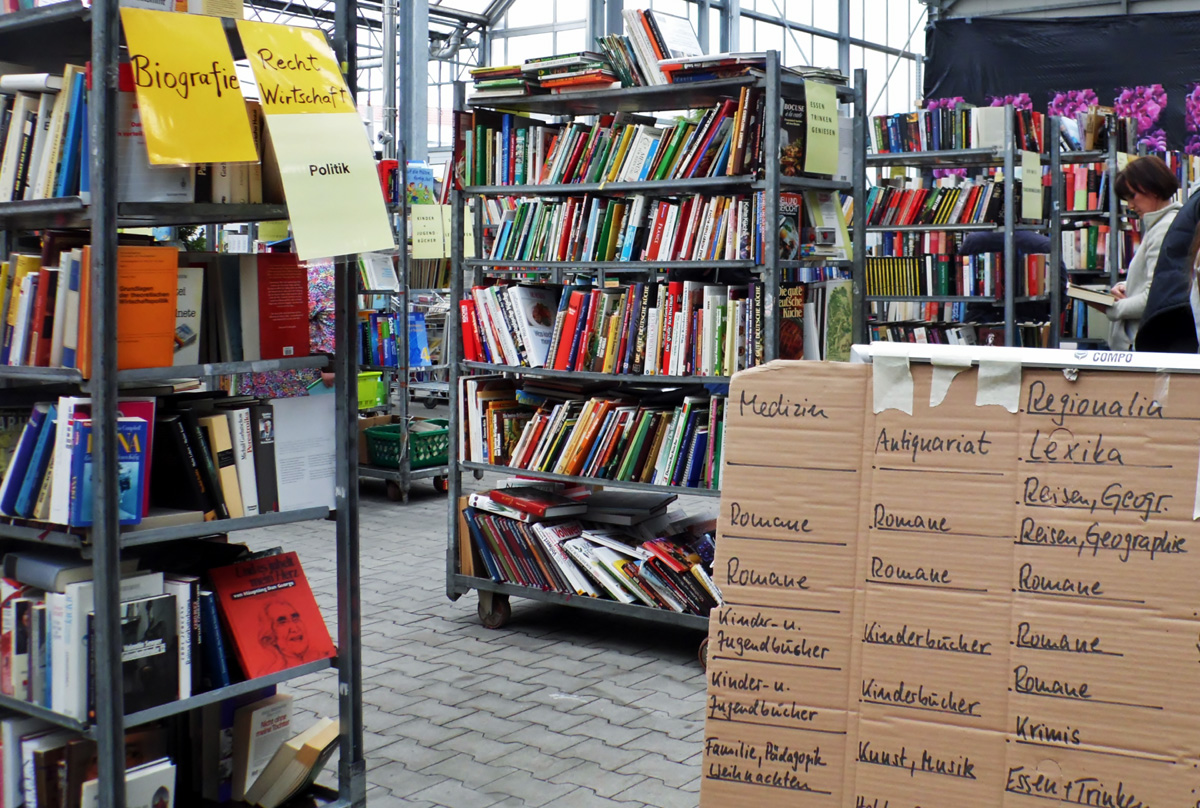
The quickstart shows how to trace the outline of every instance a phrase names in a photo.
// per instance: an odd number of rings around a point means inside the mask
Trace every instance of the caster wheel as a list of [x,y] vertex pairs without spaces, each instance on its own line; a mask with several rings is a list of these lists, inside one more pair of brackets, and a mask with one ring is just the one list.
[[498,629],[506,625],[511,617],[511,606],[507,595],[481,592],[479,600],[478,611],[479,618],[483,626],[490,629]]
[[436,491],[443,494],[448,493],[448,478],[444,476],[435,476],[432,481],[433,486]]
[[389,501],[395,502],[400,501],[404,498],[400,485],[394,481],[389,480],[386,484],[386,495]]
[[428,409],[434,409],[437,407],[438,403],[437,399],[430,397],[423,400],[424,406]]
[[479,480],[483,479],[483,472],[479,470],[475,470],[473,473],[475,480]]
[[697,655],[702,671],[707,671],[709,640],[710,639],[706,638],[699,644]]

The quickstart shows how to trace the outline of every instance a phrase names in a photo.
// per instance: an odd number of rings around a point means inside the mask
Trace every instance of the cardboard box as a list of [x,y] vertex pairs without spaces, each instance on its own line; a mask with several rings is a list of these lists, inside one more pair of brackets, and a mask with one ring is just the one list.
[[779,361],[736,375],[729,400],[716,575],[727,603],[711,616],[701,808],[790,805],[834,808],[940,806],[1036,806],[1048,799],[1079,805],[1194,806],[1200,743],[1200,552],[1193,551],[1200,511],[1200,378],[1196,356],[1175,360],[1192,373],[1162,372],[1171,360],[1124,360],[1120,355],[1008,349],[913,347],[934,365],[912,363],[900,346],[876,351],[874,365]]

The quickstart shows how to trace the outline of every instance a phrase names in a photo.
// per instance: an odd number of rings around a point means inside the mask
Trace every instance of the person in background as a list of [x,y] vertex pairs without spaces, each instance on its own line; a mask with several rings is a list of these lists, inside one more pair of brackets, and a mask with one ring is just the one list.
[[1145,313],[1160,253],[1165,237],[1181,207],[1173,198],[1179,187],[1176,177],[1163,160],[1152,155],[1136,159],[1116,175],[1114,188],[1118,197],[1127,202],[1131,211],[1141,217],[1142,240],[1130,262],[1125,280],[1113,286],[1111,291],[1117,301],[1105,310],[1111,324],[1109,340],[1110,349],[1118,351],[1132,350]]
[[1200,220],[1200,183],[1190,188],[1191,194],[1175,218],[1163,240],[1141,326],[1136,337],[1136,350],[1141,351],[1186,353],[1197,353],[1200,343],[1197,331],[1200,320],[1193,311],[1192,299],[1195,282],[1194,275],[1195,251],[1191,248]]
[[[958,253],[965,256],[990,253],[1004,253],[1004,232],[976,232],[967,234],[959,248]],[[1014,250],[1017,256],[1036,254],[1049,254],[1051,250],[1050,238],[1044,234],[1027,230],[1018,230],[1013,233]],[[1050,301],[1028,301],[1014,304],[1014,322],[1044,322],[1050,318]],[[968,322],[990,322],[1003,319],[1003,308],[991,304],[971,303],[966,308],[964,320]],[[1059,279],[1061,298],[1065,305],[1066,270],[1060,259]]]

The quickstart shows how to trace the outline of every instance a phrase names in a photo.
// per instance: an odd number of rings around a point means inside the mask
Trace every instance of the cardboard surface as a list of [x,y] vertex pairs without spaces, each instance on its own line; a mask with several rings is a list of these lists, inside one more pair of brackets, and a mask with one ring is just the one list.
[[1196,806],[1200,789],[1200,569],[1194,549],[1200,443],[1200,377],[1187,373],[1091,367],[1093,356],[1082,354],[1078,370],[1023,366],[1016,410],[980,402],[978,366],[959,371],[937,406],[929,405],[935,366],[913,362],[910,381],[878,376],[901,390],[911,383],[911,416],[900,403],[875,413],[875,366],[779,361],[735,376],[732,386],[715,575],[727,602],[711,619],[701,808],[745,808],[776,805],[881,808],[1071,805],[1116,806]]

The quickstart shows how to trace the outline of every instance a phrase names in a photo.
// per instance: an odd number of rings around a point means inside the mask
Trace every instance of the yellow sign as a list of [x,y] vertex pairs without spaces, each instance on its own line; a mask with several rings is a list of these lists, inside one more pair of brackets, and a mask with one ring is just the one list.
[[409,208],[413,251],[411,256],[415,259],[441,259],[447,255],[447,244],[445,234],[448,227],[447,220],[442,214],[442,206],[434,205],[414,205]]
[[1043,213],[1043,180],[1039,153],[1028,151],[1021,151],[1021,159],[1020,174],[1022,183],[1021,196],[1021,209],[1020,218],[1028,220],[1041,220]]
[[358,113],[315,115],[282,115],[268,113],[265,118],[278,161],[297,253],[302,260],[357,253],[395,249],[395,242],[377,175],[373,155]]
[[241,40],[257,81],[262,105],[266,114],[289,114],[357,112],[352,96],[323,33],[319,30],[251,21],[237,20],[237,26]]
[[838,128],[836,88],[832,85],[809,80],[805,82],[807,135],[804,172],[831,175],[836,174],[838,167]]
[[258,228],[258,240],[265,242],[281,241],[288,237],[289,224],[287,220],[277,220],[273,221],[264,221],[259,223]]
[[218,18],[121,7],[121,16],[130,55],[129,59],[151,165],[169,165],[229,162],[249,162],[258,160],[243,98],[222,22]]
[[[463,215],[463,258],[475,258],[474,222],[473,212],[464,206]],[[442,227],[445,247],[444,257],[451,257],[453,239],[452,216],[452,206],[445,205],[441,206]],[[419,206],[413,206],[410,210],[414,209]]]

